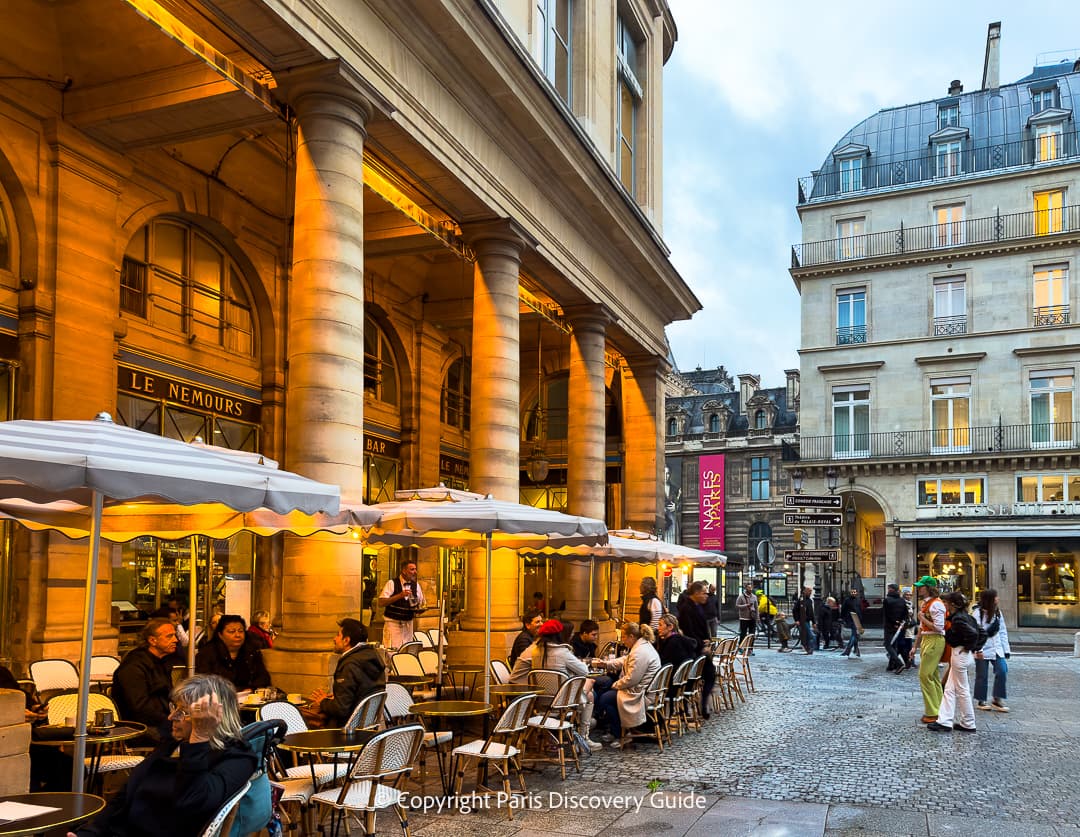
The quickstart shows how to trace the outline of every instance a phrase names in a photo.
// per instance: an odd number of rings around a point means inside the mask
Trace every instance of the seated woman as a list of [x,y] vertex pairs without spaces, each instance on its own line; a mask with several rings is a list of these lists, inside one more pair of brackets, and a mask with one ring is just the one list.
[[174,688],[171,694],[171,731],[150,755],[133,771],[128,781],[96,818],[67,837],[189,837],[199,834],[220,809],[251,777],[257,765],[256,755],[240,737],[241,726],[235,693],[228,681],[214,675],[195,675]]
[[271,681],[260,652],[247,634],[245,619],[238,615],[224,615],[219,620],[212,639],[198,651],[195,662],[195,671],[200,674],[214,674],[224,678],[232,683],[237,692],[268,687]]
[[272,648],[276,633],[273,629],[270,613],[265,610],[259,610],[252,615],[252,623],[247,632],[256,649]]
[[[657,650],[661,665],[673,665],[673,674],[683,662],[696,659],[699,655],[697,640],[682,634],[679,629],[678,619],[673,614],[667,613],[660,617],[658,631]],[[674,696],[680,687],[673,685],[669,687],[669,696]]]
[[619,748],[623,727],[631,728],[643,725],[646,719],[645,690],[661,667],[660,658],[651,643],[653,636],[650,626],[627,622],[622,626],[621,642],[630,648],[629,653],[612,664],[621,668],[621,675],[613,684],[611,689],[600,696],[597,701],[597,709],[602,721],[607,723],[609,732],[601,739],[610,742],[614,748]]

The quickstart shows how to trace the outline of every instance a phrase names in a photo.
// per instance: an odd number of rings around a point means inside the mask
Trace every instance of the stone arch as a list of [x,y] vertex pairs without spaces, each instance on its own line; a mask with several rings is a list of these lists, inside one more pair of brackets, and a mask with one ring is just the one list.
[[0,148],[0,185],[10,204],[8,210],[13,227],[9,232],[12,248],[10,268],[12,273],[18,278],[19,289],[35,288],[38,280],[39,250],[38,232],[31,205],[21,181],[7,157]]

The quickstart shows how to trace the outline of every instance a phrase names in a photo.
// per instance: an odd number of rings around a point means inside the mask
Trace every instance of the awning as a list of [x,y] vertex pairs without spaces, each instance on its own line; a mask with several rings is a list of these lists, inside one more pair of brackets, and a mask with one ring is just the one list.
[[900,528],[899,537],[905,540],[955,538],[976,538],[999,539],[1025,537],[1041,537],[1050,538],[1073,537],[1080,538],[1080,527],[1075,522],[1070,524],[1049,524],[1045,522],[1032,521],[1027,523],[1017,522],[992,525],[984,524],[968,527],[964,527],[953,525],[933,528],[925,527]]

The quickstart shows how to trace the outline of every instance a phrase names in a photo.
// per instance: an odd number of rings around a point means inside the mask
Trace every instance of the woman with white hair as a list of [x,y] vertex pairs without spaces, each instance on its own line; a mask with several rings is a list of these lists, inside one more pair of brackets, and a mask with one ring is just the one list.
[[256,755],[240,737],[241,726],[236,695],[231,683],[217,675],[196,675],[176,685],[170,696],[170,732],[150,755],[134,769],[128,781],[98,816],[67,837],[190,837],[201,832],[228,799],[235,795],[251,777],[257,766]]

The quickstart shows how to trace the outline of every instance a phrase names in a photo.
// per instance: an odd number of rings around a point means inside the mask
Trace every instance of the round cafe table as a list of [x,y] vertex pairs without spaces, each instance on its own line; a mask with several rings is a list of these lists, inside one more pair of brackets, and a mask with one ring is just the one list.
[[[438,700],[415,703],[410,706],[409,712],[425,719],[431,719],[437,730],[442,720],[459,725],[455,732],[460,739],[461,725],[471,717],[483,717],[486,736],[487,720],[492,709],[491,705],[482,701],[462,700]],[[449,759],[440,742],[440,736],[434,735],[435,747],[444,794],[449,795],[450,778],[447,773]],[[450,750],[454,747],[452,734]]]
[[[146,725],[132,721],[118,720],[113,727],[99,730],[88,726],[86,739],[87,753],[86,762],[87,774],[86,787],[93,787],[99,775],[102,758],[111,745],[127,741],[143,735],[148,731]],[[61,747],[74,744],[74,728],[63,728],[71,730],[70,734],[64,737],[32,738],[32,744]],[[42,729],[53,728],[47,726]]]
[[507,683],[509,684],[492,684],[489,688],[489,693],[493,699],[498,701],[498,708],[501,713],[515,699],[527,695],[539,695],[544,693],[543,689],[532,685]]
[[278,745],[278,749],[293,752],[299,757],[305,757],[310,767],[313,788],[318,786],[315,767],[322,755],[336,756],[342,753],[348,757],[347,774],[351,769],[363,748],[378,733],[368,730],[347,731],[341,728],[330,728],[304,731],[286,735],[282,743]]
[[102,797],[90,794],[62,792],[58,793],[31,793],[0,797],[0,804],[10,802],[54,808],[55,810],[24,819],[8,821],[0,819],[0,837],[16,837],[16,835],[31,835],[62,828],[72,829],[82,822],[96,815],[105,805],[105,801]]
[[476,693],[478,682],[482,680],[485,670],[485,666],[473,664],[453,664],[444,666],[444,673],[448,674],[452,688],[457,692],[459,685],[464,693],[470,697]]

